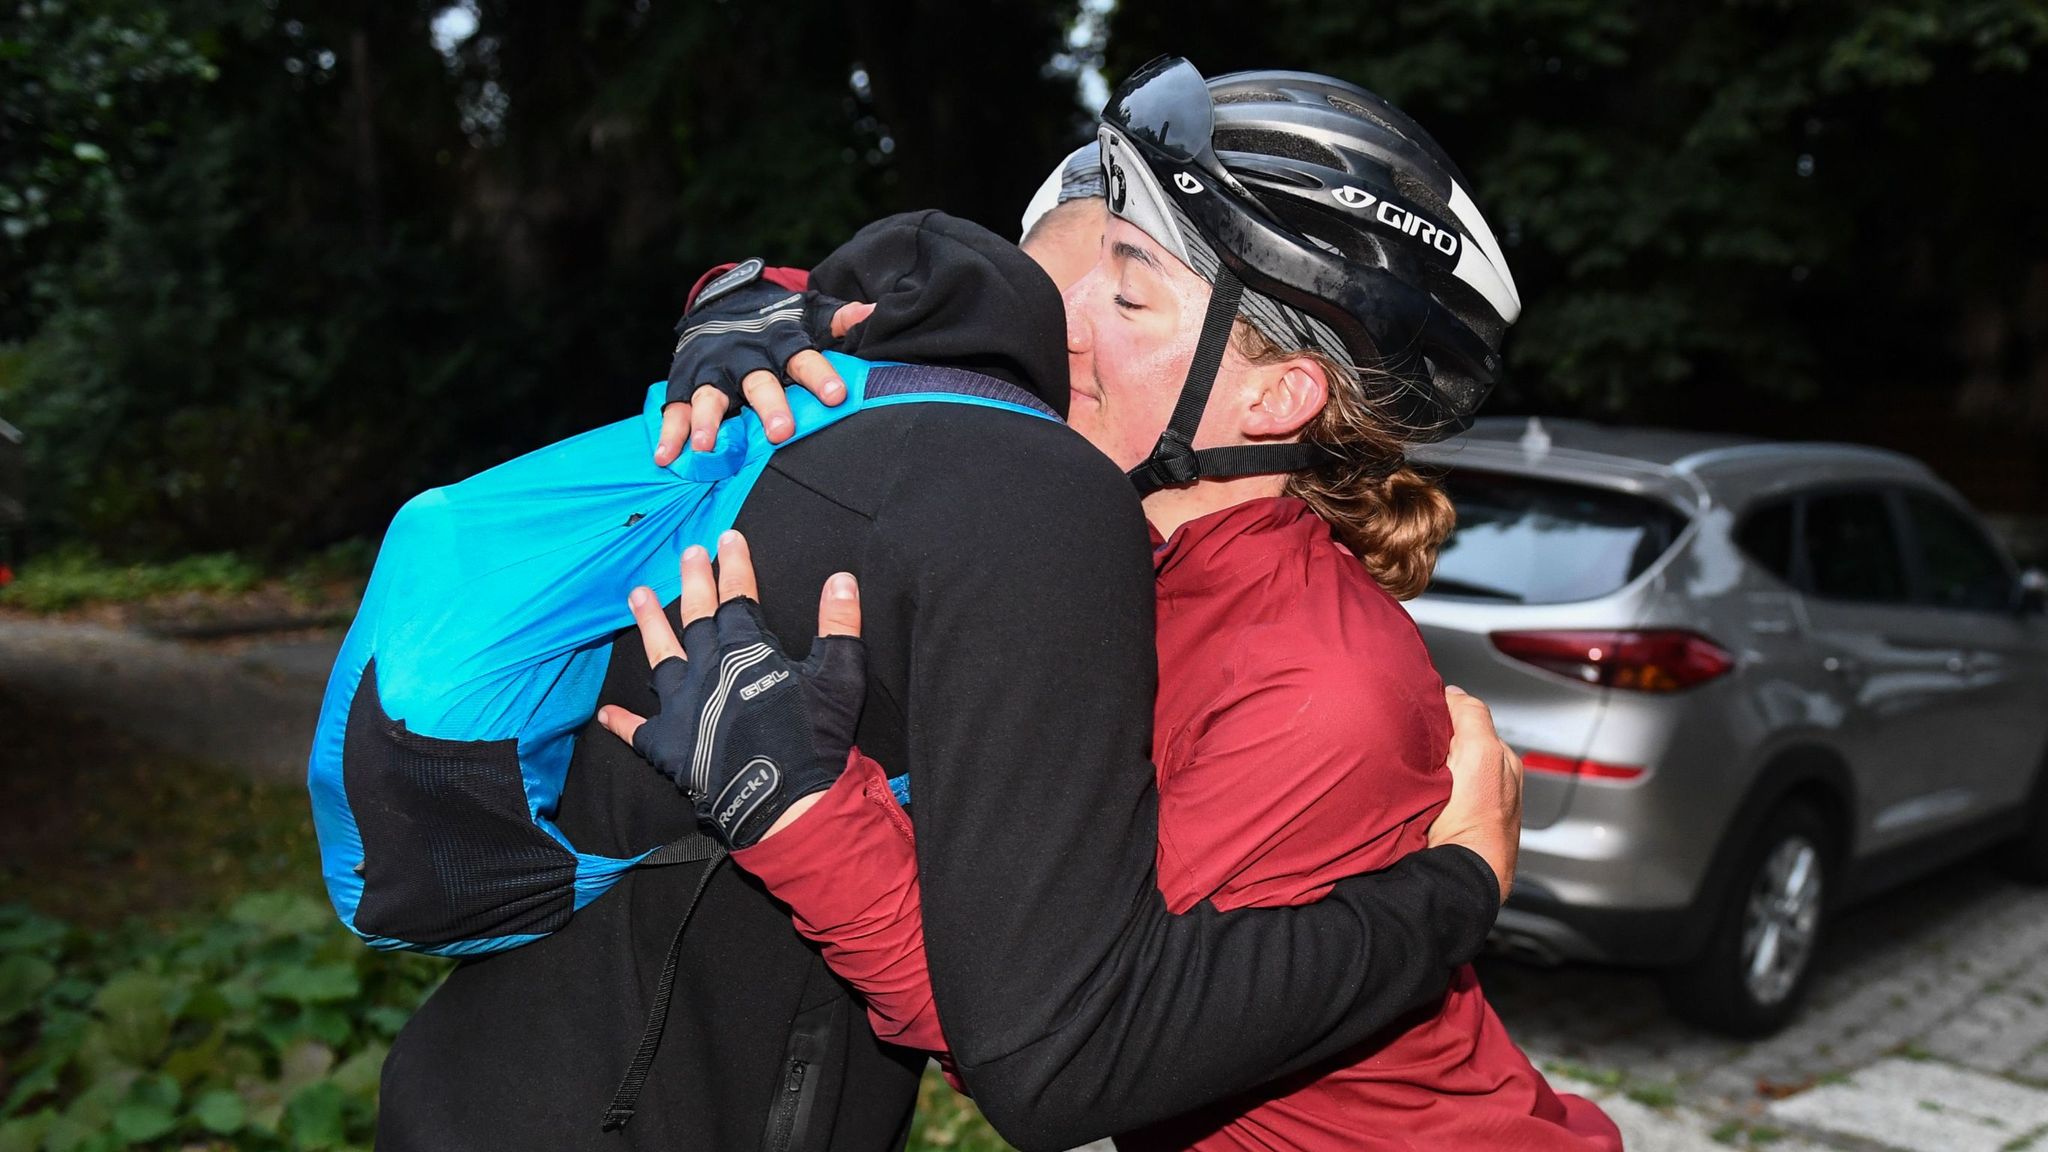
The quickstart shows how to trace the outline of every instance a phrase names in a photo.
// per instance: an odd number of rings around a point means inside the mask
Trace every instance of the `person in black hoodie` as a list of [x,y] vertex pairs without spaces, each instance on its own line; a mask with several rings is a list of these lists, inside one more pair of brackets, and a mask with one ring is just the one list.
[[[1054,423],[964,404],[871,408],[778,453],[741,511],[770,628],[794,657],[816,632],[815,592],[834,571],[860,578],[869,680],[858,745],[911,778],[933,991],[963,1079],[996,1129],[1021,1149],[1062,1149],[1190,1110],[1338,1055],[1441,995],[1451,969],[1479,952],[1509,880],[1465,845],[1434,846],[1303,907],[1169,914],[1153,877],[1157,799],[1147,754],[1155,673],[1151,563],[1139,500],[1119,470],[1075,433]],[[774,902],[737,868],[712,873],[685,933],[676,937],[704,865],[638,869],[554,934],[516,950],[459,965],[397,1037],[384,1070],[378,1145],[384,1149],[889,1149],[904,1143],[923,1057],[875,1041],[858,1007]],[[1065,412],[1064,312],[1054,284],[1007,240],[940,213],[915,213],[873,224],[813,271],[814,288],[877,305],[852,350],[863,356],[966,368],[1020,387]],[[622,853],[692,833],[695,817],[670,784],[593,722],[581,736],[556,821],[584,851]],[[599,1128],[662,981],[665,958],[674,961],[675,1004],[629,1124]],[[637,631],[618,637],[601,701],[645,715],[658,711]],[[1476,841],[1512,840],[1514,813],[1468,795]]]

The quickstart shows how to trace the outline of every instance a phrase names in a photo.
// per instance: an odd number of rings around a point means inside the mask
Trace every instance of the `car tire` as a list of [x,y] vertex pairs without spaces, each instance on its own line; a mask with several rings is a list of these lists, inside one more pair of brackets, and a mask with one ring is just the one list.
[[2048,885],[2048,758],[2044,758],[2044,766],[2037,774],[2026,805],[2025,825],[2017,836],[1999,845],[1994,854],[1999,867],[2013,878],[2027,884]]
[[1835,875],[1835,837],[1827,821],[1810,806],[1794,803],[1777,809],[1743,851],[1717,900],[1711,932],[1698,956],[1661,973],[1665,1000],[1676,1017],[1704,1030],[1740,1039],[1762,1038],[1781,1030],[1796,1013],[1810,985]]

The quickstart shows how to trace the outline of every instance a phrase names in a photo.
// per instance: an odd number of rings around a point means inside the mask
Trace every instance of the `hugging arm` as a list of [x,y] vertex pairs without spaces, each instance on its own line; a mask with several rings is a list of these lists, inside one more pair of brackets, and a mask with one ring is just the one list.
[[[918,820],[914,846],[878,768],[856,756],[810,810],[735,856],[793,905],[798,925],[867,996],[878,1032],[895,1041],[952,1052],[955,1069],[1003,1135],[1023,1148],[1061,1148],[1145,1125],[1228,1097],[1346,1050],[1442,995],[1449,969],[1475,954],[1493,920],[1499,890],[1490,866],[1461,847],[1419,851],[1383,872],[1342,880],[1319,904],[1220,913],[1206,903],[1174,915],[1154,874],[1158,804],[1146,752],[1153,685],[1150,567],[1131,500],[1085,499],[1094,475],[1123,483],[1099,456],[1074,460],[1080,476],[996,475],[969,500],[952,484],[913,485],[879,520],[920,524],[925,547],[885,548],[869,585],[907,589],[919,601],[917,646],[904,708],[910,727],[908,762]],[[713,760],[743,761],[750,751],[728,748]],[[952,547],[930,549],[933,523]]]
[[1177,916],[1169,911],[1154,874],[1158,803],[1148,751],[1154,680],[1152,575],[1142,516],[1122,477],[1100,456],[1076,456],[1069,474],[990,475],[972,503],[951,483],[912,484],[876,524],[881,534],[902,523],[904,540],[931,539],[930,524],[947,524],[953,546],[938,552],[906,546],[891,557],[920,602],[918,654],[905,703],[925,947],[935,1005],[960,1075],[998,1131],[1022,1148],[1064,1148],[1163,1119],[1238,1093],[1347,1050],[1441,995],[1451,968],[1475,956],[1498,910],[1499,886],[1483,859],[1458,846],[1417,852],[1384,872],[1344,880],[1316,905],[1220,913],[1205,903]]

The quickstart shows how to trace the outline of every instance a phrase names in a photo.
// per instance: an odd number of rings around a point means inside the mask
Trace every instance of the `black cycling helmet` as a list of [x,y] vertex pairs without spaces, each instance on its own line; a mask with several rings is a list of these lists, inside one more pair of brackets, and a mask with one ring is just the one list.
[[1220,260],[1211,305],[1181,399],[1152,456],[1131,473],[1142,492],[1210,477],[1296,471],[1328,458],[1320,445],[1256,445],[1194,451],[1191,442],[1246,287],[1327,326],[1353,364],[1371,370],[1372,399],[1416,439],[1438,439],[1464,429],[1500,374],[1500,336],[1519,314],[1519,299],[1496,241],[1449,156],[1405,114],[1366,90],[1323,75],[1283,71],[1240,72],[1208,82],[1184,59],[1163,56],[1139,69],[1113,94],[1103,112],[1100,142],[1110,208],[1195,268],[1181,221],[1186,221]]

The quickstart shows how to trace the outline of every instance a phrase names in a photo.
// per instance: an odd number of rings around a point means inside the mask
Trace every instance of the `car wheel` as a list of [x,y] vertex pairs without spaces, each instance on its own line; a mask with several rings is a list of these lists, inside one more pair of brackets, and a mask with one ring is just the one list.
[[2025,825],[2017,836],[1999,846],[1996,852],[1996,859],[2002,869],[2014,878],[2029,884],[2048,884],[2048,764],[2045,764],[2028,796]]
[[1711,936],[1697,957],[1662,974],[1666,1000],[1676,1016],[1700,1028],[1738,1038],[1757,1038],[1777,1032],[1794,1016],[1810,984],[1833,874],[1833,836],[1825,820],[1810,807],[1794,804],[1776,811],[1742,855],[1719,899]]

